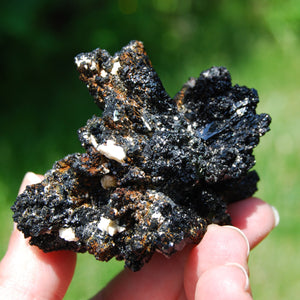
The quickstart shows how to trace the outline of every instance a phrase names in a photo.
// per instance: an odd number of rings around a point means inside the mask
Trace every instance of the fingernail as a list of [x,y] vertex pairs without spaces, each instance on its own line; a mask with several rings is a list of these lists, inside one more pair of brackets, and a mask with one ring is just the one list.
[[273,211],[275,222],[274,227],[277,227],[280,222],[280,216],[278,210],[273,206],[271,206],[271,207]]
[[243,273],[245,277],[245,283],[244,287],[245,291],[248,291],[250,287],[250,283],[248,274],[246,270],[243,266],[238,263],[226,263],[225,266],[233,266],[239,268]]
[[41,178],[39,176],[32,172],[27,172],[24,177],[23,181],[25,180],[29,182],[31,183],[29,184],[34,184],[39,183],[41,182]]
[[227,227],[235,230],[240,233],[242,237],[243,237],[247,245],[247,257],[249,256],[250,252],[250,245],[248,239],[244,233],[243,231],[236,227],[231,225],[226,225],[222,227]]

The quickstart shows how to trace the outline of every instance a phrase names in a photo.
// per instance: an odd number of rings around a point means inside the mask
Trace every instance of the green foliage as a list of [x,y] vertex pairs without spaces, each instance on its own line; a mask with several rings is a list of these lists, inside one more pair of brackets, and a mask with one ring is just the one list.
[[[299,189],[299,108],[298,83],[300,76],[299,40],[300,32],[300,2],[296,0],[278,1],[256,0],[252,1],[192,0],[181,1],[177,0],[152,1],[130,0],[106,1],[102,0],[55,0],[49,1],[27,0],[1,1],[0,8],[1,89],[0,182],[0,199],[1,235],[0,254],[4,254],[12,226],[10,207],[13,202],[24,173],[29,170],[42,174],[50,168],[53,162],[67,154],[82,150],[75,132],[94,114],[100,114],[84,86],[78,79],[73,60],[74,55],[99,47],[108,49],[112,54],[133,39],[142,40],[153,63],[167,90],[173,96],[190,76],[197,76],[203,70],[213,65],[226,65],[232,74],[233,81],[258,89],[261,100],[259,111],[269,112],[273,119],[272,130],[262,141],[257,151],[257,169],[261,178],[258,195],[279,209],[281,216],[281,224],[267,240],[253,252],[251,259],[253,292],[257,299],[292,299],[296,296],[298,260],[299,241],[296,237],[300,223],[299,219],[300,205],[298,199]],[[85,299],[91,296],[123,267],[115,262],[107,264],[95,262],[86,255],[79,255],[79,264],[66,299]]]

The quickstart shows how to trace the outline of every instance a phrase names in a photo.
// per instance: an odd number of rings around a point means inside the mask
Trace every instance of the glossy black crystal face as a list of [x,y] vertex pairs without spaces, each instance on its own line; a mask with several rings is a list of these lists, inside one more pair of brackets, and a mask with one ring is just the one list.
[[201,73],[199,78],[191,78],[173,99],[167,94],[157,74],[154,70],[141,42],[133,41],[112,57],[106,50],[99,49],[76,56],[75,61],[81,79],[87,86],[95,102],[103,111],[102,117],[94,116],[78,131],[80,142],[87,152],[72,154],[55,163],[52,169],[45,174],[45,178],[41,183],[28,186],[12,206],[14,220],[32,245],[36,245],[46,252],[63,249],[68,249],[78,252],[90,251],[98,260],[107,261],[114,257],[125,262],[126,266],[136,271],[149,261],[155,250],[168,256],[184,247],[186,243],[199,243],[209,223],[230,224],[230,217],[226,210],[227,204],[251,196],[256,190],[258,176],[255,171],[249,171],[255,164],[253,149],[259,143],[259,139],[269,130],[270,118],[267,114],[256,114],[256,106],[259,101],[257,92],[244,86],[232,85],[229,71],[223,67],[213,67]]

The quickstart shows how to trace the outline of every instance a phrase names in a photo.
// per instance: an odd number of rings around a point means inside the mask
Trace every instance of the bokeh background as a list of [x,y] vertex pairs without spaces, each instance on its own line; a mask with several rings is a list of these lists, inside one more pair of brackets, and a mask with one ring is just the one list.
[[[74,55],[100,47],[109,50],[112,54],[133,39],[142,40],[151,59],[167,91],[173,96],[190,76],[198,76],[200,72],[214,65],[225,65],[232,74],[233,82],[257,88],[260,96],[259,112],[268,112],[272,117],[271,131],[262,140],[256,152],[257,164],[256,168],[261,178],[257,195],[278,208],[281,218],[280,224],[261,245],[254,249],[250,258],[251,282],[255,299],[296,299],[300,289],[299,231],[300,227],[299,175],[300,147],[299,131],[300,125],[299,113],[300,43],[300,4],[298,0],[273,1],[261,0],[248,1],[202,0],[130,0],[108,1],[84,0],[53,0],[49,1],[33,0],[1,1],[0,8],[0,93],[1,97],[0,172],[0,257],[4,255],[12,228],[11,208],[24,172],[31,171],[43,174],[54,162],[67,154],[82,151],[76,132],[93,114],[101,115],[85,87],[79,80],[73,61]],[[115,261],[107,263],[98,262],[90,255],[80,253],[74,279],[65,299],[86,299],[92,296],[123,268],[123,264]]]

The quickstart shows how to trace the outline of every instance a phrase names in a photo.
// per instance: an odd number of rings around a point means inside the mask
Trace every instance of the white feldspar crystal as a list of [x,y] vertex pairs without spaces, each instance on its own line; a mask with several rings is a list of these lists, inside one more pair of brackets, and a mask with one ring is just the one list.
[[126,157],[126,154],[124,150],[121,146],[115,145],[115,142],[112,140],[107,140],[106,144],[102,144],[97,147],[97,150],[102,154],[107,157],[107,158],[112,159],[121,163],[123,163]]
[[70,227],[66,228],[60,228],[59,231],[59,237],[65,240],[70,242],[73,241],[77,241],[78,239],[75,235],[75,234],[74,230]]
[[97,69],[97,65],[95,61],[88,57],[89,56],[82,55],[80,58],[80,59],[77,57],[75,57],[75,62],[78,67],[80,67],[80,65],[84,65],[82,66],[86,69],[95,70]]
[[157,219],[159,223],[163,223],[163,222],[165,219],[160,212],[155,212],[154,214],[153,212],[152,218]]
[[113,75],[117,75],[117,72],[120,67],[121,66],[119,61],[116,61],[113,65],[113,67],[111,71],[112,76]]
[[102,77],[106,77],[107,76],[107,72],[106,71],[102,69],[100,73],[101,78]]
[[109,234],[111,236],[115,235],[116,233],[121,232],[125,230],[125,227],[120,226],[113,220],[103,217],[101,217],[100,222],[99,222],[97,227],[103,232],[105,232]]

